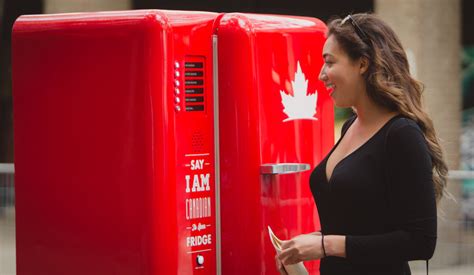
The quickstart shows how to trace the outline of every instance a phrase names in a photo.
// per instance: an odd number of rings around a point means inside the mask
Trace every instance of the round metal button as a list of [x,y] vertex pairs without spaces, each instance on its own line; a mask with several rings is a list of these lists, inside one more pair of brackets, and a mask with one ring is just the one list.
[[204,256],[200,255],[197,255],[196,260],[197,264],[199,265],[203,265],[204,263]]

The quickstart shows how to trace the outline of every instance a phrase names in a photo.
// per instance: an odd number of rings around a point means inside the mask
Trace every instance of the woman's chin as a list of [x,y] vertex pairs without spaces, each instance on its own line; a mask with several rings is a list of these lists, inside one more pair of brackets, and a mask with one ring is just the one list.
[[340,108],[348,108],[352,107],[351,105],[343,102],[341,102],[334,98],[332,98],[333,102],[335,107]]
[[333,102],[336,107],[340,107],[341,103],[340,100],[338,100],[335,93],[333,92],[335,91],[331,91],[330,95],[329,93],[331,99],[332,99]]

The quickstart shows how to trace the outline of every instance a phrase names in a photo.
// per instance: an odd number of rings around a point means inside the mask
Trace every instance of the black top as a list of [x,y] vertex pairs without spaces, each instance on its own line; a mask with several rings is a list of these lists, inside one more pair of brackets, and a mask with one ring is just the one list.
[[346,235],[346,258],[328,257],[322,259],[320,269],[321,275],[349,275],[353,274],[402,275],[411,274],[407,261],[414,260],[428,259],[432,257],[436,245],[437,223],[436,204],[432,176],[432,162],[426,141],[419,126],[412,120],[398,115],[391,119],[366,142],[336,165],[330,179],[326,178],[326,162],[356,117],[352,117],[344,123],[340,139],[329,153],[313,171],[310,178],[310,186],[318,209],[323,234],[328,235]]

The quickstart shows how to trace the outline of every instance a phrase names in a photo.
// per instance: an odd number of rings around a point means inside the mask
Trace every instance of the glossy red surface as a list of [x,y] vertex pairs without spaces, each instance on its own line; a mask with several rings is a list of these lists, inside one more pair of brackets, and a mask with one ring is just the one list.
[[[311,171],[284,175],[260,175],[259,166],[266,163],[309,163],[312,170],[334,144],[334,118],[332,101],[323,85],[317,78],[323,63],[321,54],[325,38],[326,26],[317,19],[298,17],[243,14],[226,14],[221,18],[216,32],[218,36],[220,162],[221,185],[222,274],[277,274],[274,258],[275,252],[268,236],[267,226],[271,226],[276,235],[285,240],[303,233],[313,232],[320,228],[318,216],[309,187],[309,176]],[[319,261],[306,262],[310,274],[318,274]],[[316,104],[312,108],[310,102]]]
[[[95,13],[30,16],[19,17],[13,29],[13,77],[16,185],[17,275],[137,274],[215,274],[215,220],[212,91],[211,32],[215,13],[156,11],[130,11]],[[186,112],[186,96],[182,87],[185,60],[202,57],[206,66],[202,68],[204,111]],[[209,189],[187,193],[186,176],[209,179]],[[186,204],[197,198],[207,198],[211,208],[194,213]],[[189,247],[188,237],[212,235],[212,242]],[[177,102],[174,83],[178,79],[181,88]],[[199,253],[205,258],[203,266],[197,266],[196,258]],[[192,166],[193,161],[204,165]],[[177,61],[181,68],[173,67]],[[178,105],[182,111],[174,111]]]

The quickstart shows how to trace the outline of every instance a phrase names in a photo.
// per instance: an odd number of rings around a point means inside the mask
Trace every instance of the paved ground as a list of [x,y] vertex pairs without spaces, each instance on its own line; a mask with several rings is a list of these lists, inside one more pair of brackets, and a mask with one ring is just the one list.
[[[473,275],[474,273],[474,264],[472,265],[458,266],[440,269],[430,269],[429,272],[430,275]],[[426,270],[424,269],[413,270],[412,273],[414,275],[426,275]]]
[[6,208],[0,207],[0,275],[16,275],[15,268],[15,252],[16,254],[15,245],[15,236],[14,217],[14,213],[13,208]]
[[[0,275],[16,275],[15,268],[15,243],[14,210],[11,208],[0,208]],[[438,269],[430,268],[430,275],[474,275],[474,262],[469,265],[457,266]],[[412,275],[426,275],[425,263],[420,261],[409,263],[412,267]]]

